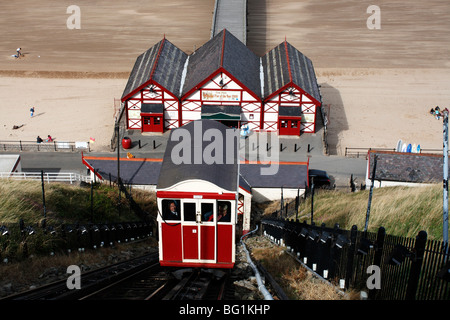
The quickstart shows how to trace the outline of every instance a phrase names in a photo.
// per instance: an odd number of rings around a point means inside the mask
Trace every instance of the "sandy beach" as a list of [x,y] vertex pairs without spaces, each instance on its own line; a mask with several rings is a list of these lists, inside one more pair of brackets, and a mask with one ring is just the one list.
[[[423,2],[417,0],[401,3],[379,1],[381,29],[369,30],[366,23],[371,14],[366,11],[371,2],[350,0],[344,4],[339,1],[249,0],[248,33],[248,46],[260,56],[286,39],[313,61],[323,97],[323,104],[330,117],[328,140],[331,154],[342,154],[346,147],[394,148],[399,139],[430,149],[442,147],[442,121],[435,120],[429,113],[430,108],[437,106],[450,108],[449,40],[450,22],[447,18],[450,7],[445,1],[435,0]],[[49,0],[36,2],[23,0],[20,7],[11,2],[0,4],[1,19],[0,76],[0,140],[35,140],[37,135],[45,137],[49,134],[61,141],[87,141],[94,137],[93,151],[107,151],[113,133],[114,99],[120,98],[137,56],[165,37],[188,54],[209,40],[215,0],[159,1],[145,2],[134,0],[113,4],[109,1],[77,1],[81,14],[81,29],[75,30],[68,29],[66,23],[71,14],[65,12],[72,3],[63,0],[56,5]],[[21,47],[25,57],[18,59],[12,57],[17,47]],[[31,106],[36,106],[35,116],[31,119],[29,111]],[[12,129],[14,125],[23,126],[16,130]]]

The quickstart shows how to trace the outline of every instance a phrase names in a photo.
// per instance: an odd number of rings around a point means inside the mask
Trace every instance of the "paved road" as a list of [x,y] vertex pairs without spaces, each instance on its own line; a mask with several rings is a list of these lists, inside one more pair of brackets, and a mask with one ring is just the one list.
[[[309,157],[310,168],[326,170],[335,182],[337,187],[349,187],[349,180],[352,173],[356,180],[355,182],[358,186],[365,181],[366,161],[364,158],[348,158],[337,156],[330,156],[324,155],[321,145],[315,145],[310,142],[310,152],[307,153],[309,141],[306,139],[288,139],[279,140],[282,145],[282,150],[279,154],[279,161],[307,161]],[[23,171],[38,171],[43,170],[49,172],[74,172],[84,174],[88,173],[86,167],[81,163],[81,152],[21,152],[22,166]],[[136,141],[132,149],[128,150],[120,149],[121,157],[125,157],[127,151],[131,152],[135,157],[150,158],[162,158],[166,142],[165,137],[161,136],[155,137],[147,137],[148,142],[142,142],[140,150]],[[117,152],[92,152],[84,155],[97,156],[116,158]],[[153,141],[148,139],[156,139],[155,148],[153,148]]]

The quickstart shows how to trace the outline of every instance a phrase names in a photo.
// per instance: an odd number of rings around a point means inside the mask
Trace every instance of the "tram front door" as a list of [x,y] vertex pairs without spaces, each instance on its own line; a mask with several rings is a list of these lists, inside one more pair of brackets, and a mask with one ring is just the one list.
[[198,263],[215,263],[216,259],[216,252],[217,234],[216,230],[217,222],[215,217],[216,207],[216,200],[211,200],[187,199],[183,201],[183,208],[184,218],[182,224],[183,263],[193,262]]

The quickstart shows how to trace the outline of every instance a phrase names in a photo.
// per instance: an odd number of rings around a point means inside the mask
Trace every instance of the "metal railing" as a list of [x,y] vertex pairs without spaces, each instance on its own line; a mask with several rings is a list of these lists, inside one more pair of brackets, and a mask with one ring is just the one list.
[[[43,180],[48,183],[53,182],[69,182],[71,185],[75,182],[82,182],[91,183],[91,177],[89,176],[82,175],[78,173],[68,172],[43,172]],[[0,178],[5,179],[5,178],[9,179],[20,180],[41,180],[41,172],[0,172]]]
[[[443,241],[427,239],[427,233],[423,231],[419,232],[416,238],[410,238],[390,235],[386,234],[384,228],[380,227],[377,233],[358,231],[355,225],[351,230],[343,230],[336,226],[332,228],[321,226],[309,225],[304,222],[280,219],[265,219],[261,222],[264,234],[274,238],[276,243],[280,241],[312,270],[330,281],[342,283],[345,289],[353,288],[358,290],[369,291],[369,299],[376,300],[450,300],[449,267],[450,260],[447,253],[447,245]],[[368,282],[373,273],[367,271],[378,267],[380,278],[378,287],[369,287]]]
[[0,151],[68,151],[72,152],[77,150],[84,151],[90,151],[90,142],[75,142],[57,141],[37,143],[36,141],[25,141],[21,140],[15,141],[0,140]]
[[[394,148],[366,148],[350,147],[346,147],[345,150],[345,157],[354,157],[359,158],[360,156],[363,157],[367,157],[368,152],[372,150],[375,151],[389,151],[394,152],[397,150]],[[441,149],[422,149],[421,148],[420,153],[435,153],[442,154],[443,150]]]

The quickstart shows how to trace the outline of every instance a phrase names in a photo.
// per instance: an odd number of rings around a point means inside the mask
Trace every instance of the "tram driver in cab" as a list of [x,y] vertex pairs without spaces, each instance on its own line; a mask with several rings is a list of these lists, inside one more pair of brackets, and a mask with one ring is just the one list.
[[219,205],[218,214],[218,222],[230,222],[230,216],[231,216],[228,211],[228,205],[226,204],[222,204],[224,205]]
[[167,220],[180,220],[180,213],[178,210],[176,202],[174,200],[170,200],[172,201],[169,201],[168,206],[164,215],[164,219]]

